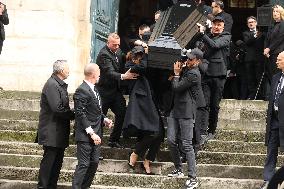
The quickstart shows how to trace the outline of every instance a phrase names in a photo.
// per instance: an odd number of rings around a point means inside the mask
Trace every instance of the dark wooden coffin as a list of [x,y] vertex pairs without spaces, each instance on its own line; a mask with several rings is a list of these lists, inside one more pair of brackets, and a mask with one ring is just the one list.
[[152,34],[149,41],[148,67],[166,69],[173,69],[173,63],[179,59],[181,55],[181,50],[184,48],[193,48],[195,43],[194,38],[198,31],[197,23],[205,24],[207,17],[205,16],[196,8],[195,3],[191,3],[187,1],[183,2],[181,1],[165,11],[162,12],[160,17],[155,26]]

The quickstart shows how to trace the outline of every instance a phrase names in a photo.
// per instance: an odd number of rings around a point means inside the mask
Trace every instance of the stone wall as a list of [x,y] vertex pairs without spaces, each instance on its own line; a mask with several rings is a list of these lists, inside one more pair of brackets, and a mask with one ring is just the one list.
[[9,25],[5,26],[6,34],[6,39],[4,43],[2,54],[0,56],[0,87],[6,90],[40,91],[43,85],[52,72],[52,65],[55,60],[60,59],[67,59],[70,66],[70,76],[66,81],[69,85],[69,92],[73,92],[83,79],[83,67],[90,59],[91,28],[90,19],[90,0],[7,0],[2,0],[7,6],[10,21]]

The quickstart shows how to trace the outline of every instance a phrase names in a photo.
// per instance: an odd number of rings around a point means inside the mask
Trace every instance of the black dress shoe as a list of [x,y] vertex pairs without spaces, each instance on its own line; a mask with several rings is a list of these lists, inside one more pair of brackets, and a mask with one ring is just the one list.
[[146,172],[146,170],[144,166],[143,161],[140,165],[142,170],[143,170],[146,175],[155,175],[155,173],[149,172],[151,173]]
[[109,142],[108,145],[113,148],[124,148],[124,146],[123,146],[118,142]]

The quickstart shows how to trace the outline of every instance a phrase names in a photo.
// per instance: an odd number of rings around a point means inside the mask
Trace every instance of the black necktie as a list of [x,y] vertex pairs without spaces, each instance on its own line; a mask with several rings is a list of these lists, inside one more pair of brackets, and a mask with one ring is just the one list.
[[101,106],[101,102],[99,93],[95,86],[94,87],[94,92],[95,96],[99,103],[100,108]]
[[279,101],[279,97],[281,93],[281,87],[284,75],[283,77],[283,73],[282,73],[278,84],[277,87],[277,89],[275,95],[274,106],[277,107],[278,110]]

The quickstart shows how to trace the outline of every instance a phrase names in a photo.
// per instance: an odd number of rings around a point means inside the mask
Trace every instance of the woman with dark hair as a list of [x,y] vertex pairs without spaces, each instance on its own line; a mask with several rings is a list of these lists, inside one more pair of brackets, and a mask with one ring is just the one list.
[[[156,156],[164,137],[164,130],[160,116],[157,108],[154,102],[153,97],[153,92],[150,86],[148,79],[146,78],[147,56],[143,47],[141,46],[135,46],[130,53],[127,54],[127,58],[126,69],[131,69],[131,71],[139,74],[138,80],[133,80],[129,85],[130,94],[129,101],[125,117],[123,126],[123,130],[124,136],[128,137],[133,136],[137,137],[137,142],[134,150],[130,155],[128,164],[130,168],[134,170],[138,157],[143,158],[144,160],[141,167],[148,176],[152,174],[150,167],[150,162],[155,160]],[[145,155],[148,150],[147,156]]]
[[279,53],[283,51],[284,49],[284,11],[283,7],[279,5],[275,5],[274,7],[273,5],[273,14],[274,24],[270,31],[268,32],[266,40],[264,46],[265,46],[264,53],[263,53],[270,61],[268,65],[266,65],[267,67],[267,71],[269,82],[270,82],[273,75],[279,71],[281,70],[277,69],[276,63],[276,59]]

